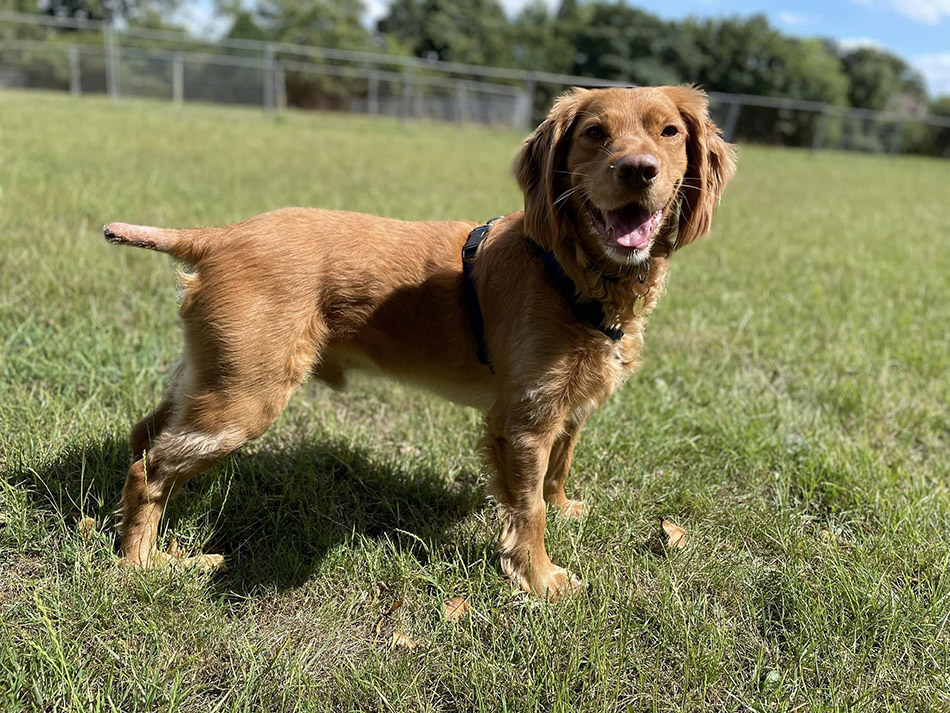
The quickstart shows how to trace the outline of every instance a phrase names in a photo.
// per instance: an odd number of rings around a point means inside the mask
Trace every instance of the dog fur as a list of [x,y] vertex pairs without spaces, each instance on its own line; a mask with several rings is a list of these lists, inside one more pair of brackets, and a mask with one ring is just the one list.
[[[474,276],[492,369],[479,362],[464,296],[460,250],[475,222],[409,222],[348,212],[295,208],[276,210],[227,227],[172,230],[114,223],[104,230],[109,241],[163,251],[192,266],[182,277],[184,353],[159,406],[131,430],[133,461],[123,492],[122,553],[127,564],[146,566],[168,561],[154,546],[165,503],[192,477],[265,432],[283,410],[296,387],[310,374],[339,389],[351,370],[368,370],[413,383],[486,413],[484,447],[494,472],[490,489],[498,503],[503,528],[499,546],[502,569],[523,589],[553,599],[580,588],[578,579],[550,561],[544,543],[547,504],[569,517],[581,516],[584,504],[567,498],[564,487],[577,438],[588,415],[639,367],[645,323],[664,287],[671,253],[709,231],[716,203],[734,171],[735,154],[710,121],[705,94],[690,87],[572,90],[558,99],[547,118],[526,141],[516,163],[516,175],[525,197],[525,208],[496,221],[478,252]],[[576,317],[553,283],[529,238],[553,253],[583,299],[601,301],[605,314],[626,333],[617,343]],[[646,248],[623,247],[604,226],[625,210],[649,211],[659,221]],[[204,567],[220,564],[219,557],[205,556],[193,562]]]

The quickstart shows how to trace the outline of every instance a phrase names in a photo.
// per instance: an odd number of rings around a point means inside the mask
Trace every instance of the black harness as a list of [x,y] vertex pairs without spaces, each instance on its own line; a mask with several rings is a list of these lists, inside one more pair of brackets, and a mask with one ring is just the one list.
[[[623,338],[624,332],[618,327],[605,327],[605,317],[602,304],[596,301],[588,301],[578,299],[576,286],[572,279],[566,274],[552,251],[545,250],[532,239],[531,244],[542,260],[549,276],[566,301],[576,318],[587,323],[615,342]],[[499,216],[471,231],[462,250],[464,292],[471,325],[476,341],[476,351],[479,361],[493,371],[488,355],[484,331],[484,320],[477,296],[473,272],[477,250]]]
[[488,233],[494,222],[501,217],[498,216],[471,231],[462,249],[462,256],[464,291],[471,326],[476,339],[476,352],[480,363],[488,365],[490,370],[495,373],[489,361],[484,333],[484,321],[477,295],[473,273],[476,255],[478,248]]

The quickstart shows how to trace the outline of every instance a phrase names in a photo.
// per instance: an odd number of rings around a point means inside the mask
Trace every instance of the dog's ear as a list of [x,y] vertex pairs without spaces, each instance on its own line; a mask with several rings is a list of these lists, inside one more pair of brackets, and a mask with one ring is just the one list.
[[526,140],[515,163],[515,175],[524,194],[526,231],[540,244],[548,248],[566,230],[570,229],[555,202],[557,187],[560,181],[556,172],[563,166],[570,140],[571,131],[586,90],[575,88],[561,95],[555,102],[548,116]]
[[665,88],[674,101],[687,127],[687,145],[688,167],[681,192],[680,221],[677,246],[681,247],[706,234],[710,229],[715,208],[725,187],[732,178],[736,169],[736,152],[734,146],[725,142],[718,129],[709,117],[707,96],[703,91],[689,86]]

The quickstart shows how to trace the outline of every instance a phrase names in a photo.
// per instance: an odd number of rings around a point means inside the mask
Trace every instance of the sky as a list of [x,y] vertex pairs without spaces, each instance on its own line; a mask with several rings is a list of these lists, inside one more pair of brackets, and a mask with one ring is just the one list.
[[[923,74],[932,96],[950,94],[950,0],[798,0],[682,0],[673,4],[668,0],[639,0],[628,3],[667,19],[682,19],[688,16],[707,17],[766,15],[772,24],[786,33],[806,37],[812,36],[831,37],[847,46],[878,45],[899,55]],[[211,0],[185,0],[179,13],[190,28],[202,34],[215,34],[221,25],[213,16]],[[390,0],[363,0],[368,12],[366,24],[371,24],[385,13]],[[556,8],[561,0],[499,0],[508,13],[513,15],[530,2],[542,2]]]

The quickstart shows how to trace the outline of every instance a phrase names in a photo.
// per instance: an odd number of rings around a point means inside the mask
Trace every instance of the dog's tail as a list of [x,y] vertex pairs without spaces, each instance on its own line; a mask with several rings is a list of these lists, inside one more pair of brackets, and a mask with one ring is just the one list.
[[103,232],[107,241],[113,244],[126,245],[164,252],[179,260],[195,263],[204,251],[206,239],[214,229],[201,228],[176,230],[114,222],[104,227]]

